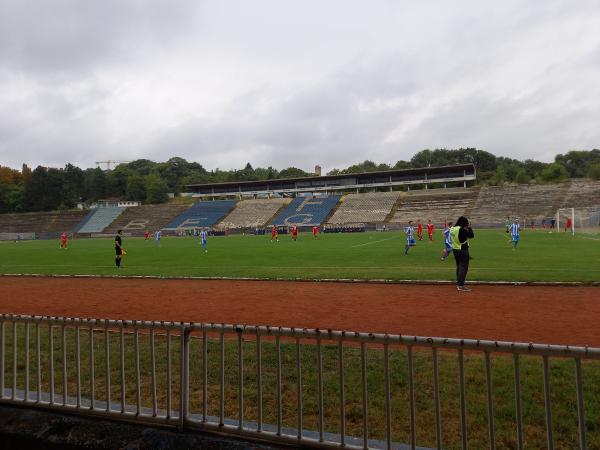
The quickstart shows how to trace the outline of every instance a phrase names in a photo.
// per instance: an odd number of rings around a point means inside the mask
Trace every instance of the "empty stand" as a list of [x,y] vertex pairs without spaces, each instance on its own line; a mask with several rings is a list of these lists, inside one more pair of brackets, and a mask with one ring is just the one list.
[[86,211],[76,210],[78,211],[62,211],[44,212],[11,214],[0,214],[0,232],[11,233],[35,233],[40,237],[45,237],[44,234],[50,237],[63,232],[71,233],[80,221],[84,218],[87,213]]
[[565,195],[559,207],[590,208],[600,206],[600,181],[582,180],[572,180],[570,183]]
[[571,183],[561,183],[559,184],[530,184],[503,186],[486,186],[482,187],[470,218],[472,222],[480,226],[499,226],[505,223],[507,216],[516,217],[524,221],[535,220],[539,223],[544,218],[553,216],[558,208],[563,202]]
[[448,221],[454,221],[462,215],[469,215],[478,197],[478,188],[465,189],[459,188],[450,188],[448,189],[437,189],[414,191],[409,191],[398,207],[390,221],[392,223],[399,223],[404,224],[411,220],[415,222],[419,219],[424,225],[429,219],[438,227]]
[[189,208],[189,205],[171,204],[160,204],[158,205],[145,205],[127,208],[116,220],[103,230],[104,233],[114,234],[120,229],[127,233],[135,235],[142,235],[146,230],[151,231],[162,229],[170,222],[184,211]]
[[299,225],[310,226],[320,225],[326,220],[333,209],[339,201],[340,196],[330,196],[326,197],[297,197],[273,219],[272,224],[279,226]]
[[399,192],[379,192],[375,193],[351,194],[344,196],[339,206],[327,223],[334,224],[365,223],[372,223],[383,222],[392,210],[398,199],[401,193]]
[[275,198],[271,199],[253,199],[240,201],[234,209],[218,224],[218,228],[253,228],[265,226],[282,207],[290,203],[291,199],[281,198]]
[[198,202],[178,215],[163,228],[167,229],[190,228],[203,227],[211,227],[224,217],[236,206],[236,200],[218,200],[216,201],[202,201]]
[[92,215],[88,218],[86,222],[82,224],[78,230],[78,233],[99,233],[111,224],[118,216],[122,214],[125,208],[121,207],[105,206],[99,206],[94,210]]

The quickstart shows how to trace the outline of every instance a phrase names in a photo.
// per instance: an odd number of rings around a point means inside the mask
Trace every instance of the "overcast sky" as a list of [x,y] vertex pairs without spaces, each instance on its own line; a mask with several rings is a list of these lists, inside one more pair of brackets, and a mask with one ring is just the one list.
[[309,171],[318,163],[326,170],[368,160],[393,163],[425,148],[477,147],[499,155],[550,161],[557,153],[600,146],[600,0],[491,1],[307,0],[128,1],[124,0],[0,0],[0,164],[20,168],[22,163],[63,167],[67,162],[93,168],[95,161],[147,159],[162,161],[177,155],[209,168],[241,168],[248,161],[254,166],[299,167]]

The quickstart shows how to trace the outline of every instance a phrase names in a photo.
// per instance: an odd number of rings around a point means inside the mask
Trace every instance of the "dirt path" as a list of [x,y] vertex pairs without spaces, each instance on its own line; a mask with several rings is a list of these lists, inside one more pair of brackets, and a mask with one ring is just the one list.
[[600,346],[600,330],[596,319],[600,317],[600,287],[545,287],[475,286],[472,293],[458,293],[453,286],[360,284],[295,282],[161,280],[46,278],[0,277],[0,312],[25,314],[126,319],[164,320],[323,328],[345,330],[395,333],[450,337],[490,339],[560,344]]

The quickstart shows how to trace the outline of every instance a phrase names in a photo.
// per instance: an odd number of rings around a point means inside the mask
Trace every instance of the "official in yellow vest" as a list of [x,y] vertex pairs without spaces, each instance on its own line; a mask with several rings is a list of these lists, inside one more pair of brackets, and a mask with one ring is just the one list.
[[468,287],[465,286],[465,282],[469,266],[470,255],[469,254],[469,239],[474,238],[474,234],[467,218],[462,215],[456,222],[455,226],[451,227],[450,232],[450,238],[454,257],[456,264],[457,291],[471,291]]

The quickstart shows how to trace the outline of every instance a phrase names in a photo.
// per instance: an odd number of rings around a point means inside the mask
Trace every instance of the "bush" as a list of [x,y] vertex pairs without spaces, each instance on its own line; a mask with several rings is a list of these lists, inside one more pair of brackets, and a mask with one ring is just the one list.
[[588,170],[587,176],[592,179],[596,180],[600,180],[600,163],[596,163],[591,165]]
[[567,170],[562,164],[556,163],[551,163],[543,169],[540,175],[541,180],[545,182],[553,182],[565,180],[570,176]]

